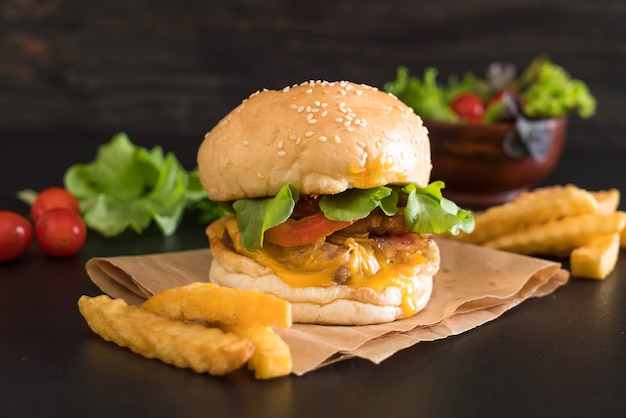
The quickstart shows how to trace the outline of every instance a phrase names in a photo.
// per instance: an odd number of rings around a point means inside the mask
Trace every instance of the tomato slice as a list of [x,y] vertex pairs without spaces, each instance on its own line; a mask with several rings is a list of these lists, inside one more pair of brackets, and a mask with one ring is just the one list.
[[290,247],[308,244],[325,237],[354,223],[354,221],[338,221],[327,219],[321,211],[317,213],[298,220],[290,219],[283,223],[275,227],[269,229],[265,232],[264,239],[269,242],[284,247]]

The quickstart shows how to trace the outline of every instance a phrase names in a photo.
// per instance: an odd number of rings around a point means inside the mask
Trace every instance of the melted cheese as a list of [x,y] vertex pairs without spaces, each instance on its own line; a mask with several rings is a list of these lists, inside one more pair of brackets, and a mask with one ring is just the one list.
[[[380,186],[381,178],[384,178],[385,173],[389,173],[394,165],[393,157],[384,155],[381,155],[377,158],[370,158],[366,148],[366,153],[368,156],[363,166],[355,167],[356,166],[350,167],[350,170],[353,174],[353,179],[354,187],[359,188],[371,188]],[[406,178],[406,176],[402,176],[401,177]]]
[[402,309],[406,317],[413,315],[416,311],[414,295],[416,291],[412,277],[420,272],[427,260],[421,253],[417,252],[399,260],[387,260],[380,251],[374,240],[366,239],[347,238],[343,244],[346,250],[329,257],[320,256],[323,252],[304,250],[299,247],[286,248],[268,244],[260,250],[252,252],[245,249],[240,242],[240,234],[234,217],[225,225],[237,252],[245,255],[261,265],[269,268],[283,281],[293,287],[302,287],[319,286],[324,287],[337,286],[333,276],[338,269],[347,266],[350,274],[349,280],[344,284],[357,288],[371,288],[378,292],[390,286],[398,287],[402,294]]

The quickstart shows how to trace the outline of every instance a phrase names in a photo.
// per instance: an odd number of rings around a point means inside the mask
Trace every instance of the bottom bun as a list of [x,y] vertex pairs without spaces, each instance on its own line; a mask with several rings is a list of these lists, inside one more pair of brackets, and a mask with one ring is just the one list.
[[[404,318],[402,289],[395,286],[389,286],[379,291],[366,287],[354,287],[342,284],[326,287],[318,286],[294,287],[281,280],[270,268],[263,266],[245,255],[240,254],[224,244],[222,238],[227,220],[223,218],[210,225],[207,229],[213,257],[209,273],[210,282],[223,286],[257,291],[274,295],[291,302],[293,322],[331,325],[365,325],[388,322]],[[434,240],[430,240],[428,245],[421,253],[427,261],[413,278],[415,312],[422,310],[430,300],[433,284],[433,275],[439,270],[439,249]]]
[[[331,325],[365,325],[388,322],[404,318],[403,310],[400,306],[401,298],[399,289],[390,287],[380,292],[376,292],[371,289],[356,289],[343,285],[328,288],[324,287],[317,287],[295,288],[288,285],[274,274],[267,274],[256,277],[252,277],[245,274],[229,272],[218,258],[214,256],[209,275],[211,282],[224,286],[258,291],[275,295],[291,302],[293,321],[299,323],[309,323]],[[432,276],[421,275],[414,278],[415,288],[415,305],[418,311],[422,310],[429,301],[432,291]],[[369,299],[388,300],[390,304],[377,304],[339,296],[357,293],[356,290],[367,290],[370,295]]]

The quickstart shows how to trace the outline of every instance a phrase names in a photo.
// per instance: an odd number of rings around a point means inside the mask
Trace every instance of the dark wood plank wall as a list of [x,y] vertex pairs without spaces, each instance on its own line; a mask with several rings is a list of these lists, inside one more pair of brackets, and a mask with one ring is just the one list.
[[402,63],[418,74],[427,66],[439,67],[442,77],[467,70],[481,73],[491,60],[504,60],[523,65],[539,53],[546,53],[578,78],[585,80],[599,100],[598,114],[591,120],[571,120],[570,147],[626,147],[626,118],[626,3],[622,0],[438,0],[434,1],[402,0],[375,1],[319,0],[314,2],[279,0],[170,1],[166,0],[110,0],[99,2],[84,0],[3,0],[0,4],[0,141],[9,141],[21,135],[65,135],[102,142],[120,130],[141,142],[196,141],[247,94],[264,87],[275,88],[309,79],[347,79],[379,86],[395,76],[396,67]]

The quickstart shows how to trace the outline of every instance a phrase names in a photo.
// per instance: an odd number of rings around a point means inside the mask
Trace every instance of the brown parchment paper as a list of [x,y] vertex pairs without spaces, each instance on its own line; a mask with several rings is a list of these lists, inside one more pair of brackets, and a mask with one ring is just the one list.
[[[462,333],[494,319],[529,298],[545,296],[566,283],[570,274],[556,262],[499,251],[442,238],[437,238],[441,253],[441,268],[435,277],[432,297],[425,309],[412,317],[390,323],[367,326],[326,326],[295,323],[290,329],[276,329],[290,346],[293,359],[293,374],[301,375],[330,363],[354,357],[362,358],[378,364],[398,351],[423,341],[431,341]],[[208,272],[212,257],[209,248],[161,254],[90,259],[86,266],[89,276],[100,289],[112,297],[120,297],[133,304],[139,304],[152,295],[168,288],[196,281],[208,281]]]

